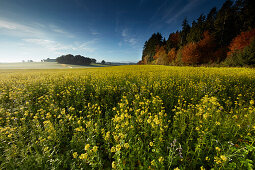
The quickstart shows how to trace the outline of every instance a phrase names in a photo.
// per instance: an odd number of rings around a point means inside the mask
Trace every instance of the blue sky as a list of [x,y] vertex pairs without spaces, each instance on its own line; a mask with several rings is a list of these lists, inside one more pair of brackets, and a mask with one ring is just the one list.
[[97,59],[97,61],[105,60],[115,62],[136,62],[140,60],[144,43],[154,32],[160,32],[163,36],[167,38],[171,32],[181,29],[181,23],[186,16],[190,23],[202,13],[207,14],[212,7],[220,8],[225,0],[0,0],[0,62],[19,62],[23,60],[30,60],[39,61],[45,58],[55,58],[64,54],[78,54]]

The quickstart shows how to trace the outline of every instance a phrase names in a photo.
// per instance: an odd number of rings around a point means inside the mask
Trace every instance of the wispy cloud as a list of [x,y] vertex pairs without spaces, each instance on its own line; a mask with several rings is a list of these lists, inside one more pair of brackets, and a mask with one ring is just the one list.
[[[129,32],[128,34],[128,29],[126,28],[122,30],[121,35],[124,41],[124,42],[128,43],[132,46],[135,46],[137,43],[138,42],[137,39],[132,36],[130,36]],[[122,46],[122,43],[119,43],[119,46]]]
[[[95,43],[98,39],[94,39],[86,41],[76,41],[75,36],[67,31],[56,25],[50,24],[52,25],[45,25],[40,23],[34,24],[36,26],[31,26],[28,24],[21,24],[17,22],[10,21],[6,19],[0,19],[0,34],[6,34],[4,35],[15,37],[17,42],[23,43],[24,48],[31,47],[31,48],[35,47],[56,55],[56,54],[60,54],[68,51],[76,53],[83,52],[93,53],[96,49],[95,47]],[[68,38],[74,38],[67,41],[58,40],[58,34],[62,35]]]
[[135,38],[130,38],[125,41],[129,43],[132,45],[136,45],[137,41]]
[[8,35],[21,37],[23,36],[27,36],[31,37],[31,36],[35,37],[39,37],[44,35],[43,31],[40,30],[30,26],[22,24],[20,24],[16,22],[10,21],[3,19],[0,18],[0,30],[2,30],[2,33],[8,34]]
[[72,34],[59,27],[55,25],[51,24],[52,25],[49,25],[50,30],[54,32],[65,36],[70,38],[74,38],[75,36]]
[[[190,2],[186,5],[178,12],[173,16],[167,19],[166,22],[166,23],[170,24],[170,23],[175,21],[181,16],[188,11],[192,9],[200,3],[201,3],[201,0],[190,0],[192,1],[188,1]],[[165,18],[166,18],[170,15],[166,15]]]
[[56,54],[62,53],[65,51],[82,51],[91,52],[91,53],[95,51],[96,50],[95,47],[91,47],[91,46],[95,41],[96,40],[92,40],[87,42],[76,42],[71,45],[62,43],[59,42],[46,39],[23,39],[24,42],[34,44],[32,45],[37,45],[44,49],[52,52]]
[[123,38],[124,37],[127,37],[127,34],[128,30],[127,29],[123,29],[121,34]]

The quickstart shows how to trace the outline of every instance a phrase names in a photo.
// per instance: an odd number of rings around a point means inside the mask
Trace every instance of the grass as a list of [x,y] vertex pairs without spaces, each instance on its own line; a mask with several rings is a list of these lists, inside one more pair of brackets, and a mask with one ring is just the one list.
[[0,169],[133,169],[253,169],[255,164],[255,108],[254,104],[255,70],[247,68],[224,68],[149,66],[118,66],[111,67],[84,69],[27,70],[18,71],[14,70],[3,70],[0,75]]
[[98,67],[102,67],[105,65],[97,64],[93,64],[89,66],[72,65],[68,64],[59,64],[56,62],[33,62],[29,63],[0,63],[0,69],[64,69],[81,68],[87,68]]

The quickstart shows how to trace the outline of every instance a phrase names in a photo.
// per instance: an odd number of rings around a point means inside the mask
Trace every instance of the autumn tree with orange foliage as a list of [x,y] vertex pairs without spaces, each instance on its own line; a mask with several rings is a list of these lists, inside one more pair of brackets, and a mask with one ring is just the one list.
[[183,47],[182,52],[182,62],[185,64],[199,64],[200,56],[198,48],[198,44],[193,42],[189,43],[185,46]]
[[215,45],[214,40],[207,30],[205,31],[203,35],[204,38],[197,43],[192,42],[183,47],[182,54],[183,55],[182,60],[184,64],[200,64],[209,62],[214,60],[213,55],[215,49]]
[[229,51],[226,59],[224,63],[229,66],[242,66],[255,65],[255,29],[253,29],[242,33],[234,38],[231,42],[229,46]]
[[169,63],[169,59],[164,46],[162,46],[158,49],[156,49],[156,53],[154,57],[153,57],[155,61],[155,64],[164,65],[170,64]]
[[203,63],[214,62],[216,59],[214,55],[214,53],[216,45],[214,38],[209,33],[209,31],[205,31],[203,34],[203,39],[199,41],[198,46],[200,53],[200,62]]
[[255,37],[255,29],[252,29],[252,30],[244,32],[243,32],[232,40],[229,46],[229,48],[228,57],[229,57],[234,53],[245,48],[247,46],[248,46]]
[[172,48],[168,53],[168,55],[167,53],[168,57],[169,63],[171,63],[175,61],[176,59],[177,52],[176,48]]

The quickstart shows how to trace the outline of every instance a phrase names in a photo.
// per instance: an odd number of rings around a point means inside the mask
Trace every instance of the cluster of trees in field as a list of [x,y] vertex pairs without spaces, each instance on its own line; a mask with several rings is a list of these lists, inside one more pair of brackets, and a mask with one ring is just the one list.
[[207,15],[201,14],[197,20],[190,25],[185,17],[182,26],[182,30],[171,33],[167,40],[159,33],[155,33],[145,42],[143,50],[142,59],[138,64],[149,64],[172,65],[195,65],[220,63],[224,65],[235,66],[255,65],[255,0],[237,0],[234,2],[230,0],[227,0],[219,10],[213,7]]
[[58,63],[65,64],[81,65],[90,65],[92,63],[96,63],[96,59],[86,57],[79,55],[75,55],[75,56],[71,54],[66,54],[68,55],[63,55],[57,58],[56,60]]

